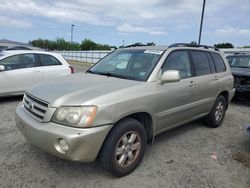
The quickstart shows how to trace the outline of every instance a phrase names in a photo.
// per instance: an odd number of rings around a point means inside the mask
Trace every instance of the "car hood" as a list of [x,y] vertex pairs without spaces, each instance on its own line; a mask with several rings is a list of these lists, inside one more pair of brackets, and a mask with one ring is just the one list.
[[231,67],[231,71],[234,76],[250,76],[250,68],[235,68]]
[[71,75],[65,77],[48,82],[42,84],[36,85],[27,90],[27,92],[36,97],[45,101],[49,102],[51,107],[57,107],[63,105],[87,105],[90,100],[94,99],[107,94],[132,87],[142,83],[142,82],[111,77],[86,73],[79,73]]

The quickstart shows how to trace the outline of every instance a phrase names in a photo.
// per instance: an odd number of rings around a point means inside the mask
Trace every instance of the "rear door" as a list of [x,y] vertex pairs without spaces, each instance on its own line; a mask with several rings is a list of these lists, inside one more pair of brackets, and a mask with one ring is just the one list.
[[36,54],[38,59],[39,72],[40,70],[43,78],[42,80],[45,81],[49,81],[52,79],[62,76],[70,74],[70,68],[65,65],[64,65],[55,57],[51,55],[47,54]]
[[5,66],[5,70],[0,72],[0,92],[1,94],[6,93],[6,94],[11,93],[17,93],[22,92],[29,87],[38,82],[41,80],[41,76],[39,70],[37,70],[36,64],[36,60],[34,54],[21,54],[17,55],[14,55],[1,60],[0,65],[4,65]]
[[212,60],[208,52],[204,51],[195,50],[191,50],[190,53],[194,69],[194,73],[195,93],[194,97],[195,102],[195,106],[194,107],[196,116],[203,115],[209,112],[213,104],[219,90],[220,86],[220,82],[219,82],[217,73],[215,72],[215,68],[213,64]]

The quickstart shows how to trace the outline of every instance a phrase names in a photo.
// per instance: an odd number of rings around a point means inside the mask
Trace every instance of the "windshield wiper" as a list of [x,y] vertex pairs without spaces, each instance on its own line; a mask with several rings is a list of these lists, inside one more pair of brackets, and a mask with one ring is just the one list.
[[93,71],[89,70],[87,70],[86,73],[95,73]]
[[104,73],[106,72],[103,73],[101,72],[99,72],[95,74],[98,74],[103,75],[109,77],[113,77],[125,79],[129,79],[128,78],[127,76],[119,75],[108,72]]

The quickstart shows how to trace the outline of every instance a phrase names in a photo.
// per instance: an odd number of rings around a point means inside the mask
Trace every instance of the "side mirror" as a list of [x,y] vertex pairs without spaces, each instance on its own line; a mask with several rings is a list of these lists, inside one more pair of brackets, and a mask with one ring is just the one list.
[[167,83],[175,82],[179,82],[181,79],[179,72],[180,71],[174,70],[167,70],[169,71],[165,71],[162,76],[161,81],[162,84]]
[[0,71],[4,71],[5,70],[5,66],[4,65],[0,65]]

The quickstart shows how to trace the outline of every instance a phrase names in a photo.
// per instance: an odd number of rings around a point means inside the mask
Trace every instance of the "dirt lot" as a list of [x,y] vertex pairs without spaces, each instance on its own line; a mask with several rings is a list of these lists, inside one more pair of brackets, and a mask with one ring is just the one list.
[[[194,122],[180,127],[156,137],[154,144],[148,144],[145,156],[140,166],[131,174],[122,178],[113,178],[103,172],[99,167],[97,163],[86,164],[67,161],[58,158],[44,152],[31,145],[15,127],[14,116],[15,108],[22,98],[20,97],[11,97],[9,98],[0,98],[0,187],[103,187],[193,187],[238,187],[236,188],[250,187],[250,141],[245,136],[243,132],[245,126],[250,123],[250,105],[245,102],[233,101],[228,110],[223,125],[216,129],[207,128],[199,121]],[[77,71],[82,71],[86,69],[78,65],[74,65]]]

